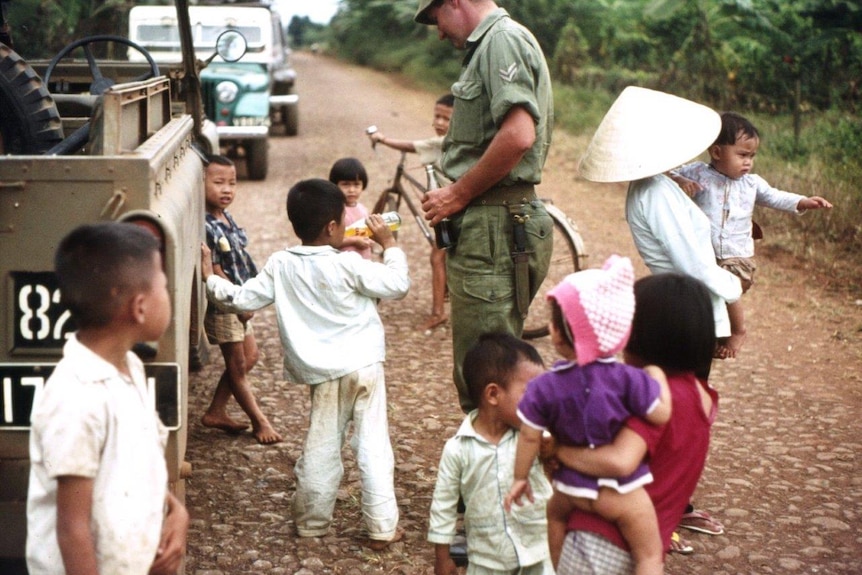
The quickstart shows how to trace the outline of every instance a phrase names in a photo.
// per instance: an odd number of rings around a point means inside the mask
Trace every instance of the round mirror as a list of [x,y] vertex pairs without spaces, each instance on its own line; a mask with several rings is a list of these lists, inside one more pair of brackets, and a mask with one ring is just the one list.
[[240,32],[233,30],[228,30],[221,33],[218,37],[216,43],[216,52],[225,62],[235,62],[241,59],[246,52],[247,48],[247,42],[244,36]]

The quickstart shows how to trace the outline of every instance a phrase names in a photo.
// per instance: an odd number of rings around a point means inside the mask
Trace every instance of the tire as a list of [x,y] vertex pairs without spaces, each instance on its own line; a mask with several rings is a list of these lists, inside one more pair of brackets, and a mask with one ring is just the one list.
[[299,128],[299,112],[298,105],[284,106],[282,112],[282,117],[286,136],[297,136]]
[[585,257],[583,241],[574,222],[555,206],[546,202],[545,206],[553,221],[553,249],[551,261],[548,273],[532,302],[525,320],[522,338],[527,339],[533,339],[547,336],[549,332],[548,325],[550,318],[549,310],[546,300],[546,293],[555,286],[566,276],[581,269],[581,258]]
[[267,138],[248,140],[245,145],[246,151],[246,166],[249,179],[254,180],[262,180],[266,178],[268,170],[268,143]]
[[61,141],[64,137],[60,115],[45,85],[29,65],[15,52],[3,44],[0,44],[0,120],[0,130],[2,153],[11,154],[42,154]]

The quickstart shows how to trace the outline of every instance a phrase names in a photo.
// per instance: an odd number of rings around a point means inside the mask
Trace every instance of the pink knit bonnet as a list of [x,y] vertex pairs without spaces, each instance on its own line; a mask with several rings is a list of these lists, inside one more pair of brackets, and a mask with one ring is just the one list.
[[560,307],[574,342],[578,365],[585,365],[600,358],[611,357],[624,348],[629,338],[635,306],[634,291],[634,272],[630,258],[612,255],[605,262],[602,269],[590,269],[568,275],[546,295],[548,299],[554,299]]

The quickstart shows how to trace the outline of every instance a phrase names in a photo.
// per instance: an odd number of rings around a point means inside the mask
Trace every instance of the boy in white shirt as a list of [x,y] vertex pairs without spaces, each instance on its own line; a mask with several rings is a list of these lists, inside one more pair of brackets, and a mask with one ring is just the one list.
[[466,416],[456,435],[446,442],[441,459],[431,506],[428,541],[435,544],[435,575],[457,575],[458,569],[450,554],[450,546],[455,538],[459,497],[463,498],[468,560],[467,574],[499,575],[516,573],[522,575],[552,575],[554,571],[548,550],[546,504],[552,493],[552,489],[539,463],[534,461],[530,471],[530,480],[533,487],[533,501],[507,512],[503,504],[514,472],[518,430],[521,422],[517,414],[517,406],[529,381],[544,371],[541,357],[531,345],[507,333],[485,333],[464,357],[464,376],[472,400],[478,407]]
[[54,258],[63,303],[70,311],[79,328],[65,343],[62,359],[34,401],[30,442],[31,467],[28,492],[28,532],[26,556],[29,574],[86,573],[109,575],[165,575],[177,572],[184,554],[189,516],[181,502],[167,490],[167,471],[163,452],[168,433],[149,404],[143,364],[130,350],[136,342],[158,340],[170,322],[170,299],[157,240],[147,231],[135,225],[111,222],[78,227],[63,239]]
[[327,535],[343,473],[341,450],[352,420],[353,434],[351,443],[361,475],[363,516],[368,536],[367,546],[379,552],[404,535],[398,527],[399,514],[394,493],[394,458],[389,436],[383,363],[385,359],[384,329],[376,308],[378,299],[399,299],[405,296],[410,286],[406,257],[380,216],[374,213],[366,219],[374,238],[383,248],[383,263],[366,260],[354,252],[340,252],[344,236],[345,196],[335,184],[319,178],[297,182],[287,195],[287,215],[303,245],[285,249],[272,255],[258,275],[239,286],[213,274],[208,249],[202,245],[202,273],[210,300],[233,312],[254,311],[274,303],[284,355],[284,367],[289,380],[309,386],[311,401],[310,422],[302,453],[295,467],[294,520],[300,537],[318,537]]

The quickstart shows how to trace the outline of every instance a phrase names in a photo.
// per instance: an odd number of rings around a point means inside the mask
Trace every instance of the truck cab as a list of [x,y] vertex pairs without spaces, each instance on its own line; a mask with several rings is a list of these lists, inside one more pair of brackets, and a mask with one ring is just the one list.
[[[296,73],[290,65],[285,33],[279,14],[266,4],[253,2],[214,5],[202,4],[189,7],[194,48],[199,55],[211,53],[218,34],[227,29],[240,31],[248,41],[248,51],[241,61],[232,63],[213,61],[201,74],[205,113],[216,125],[222,147],[233,157],[244,157],[249,178],[256,180],[264,179],[268,171],[268,154],[267,137],[279,131],[289,136],[298,134],[298,97],[295,92]],[[134,6],[129,13],[129,38],[144,47],[158,63],[176,62],[180,55],[176,19],[168,6]],[[129,60],[142,61],[140,53],[129,51]]]

